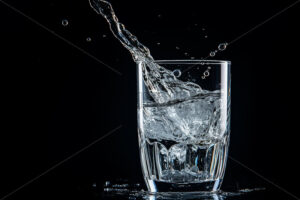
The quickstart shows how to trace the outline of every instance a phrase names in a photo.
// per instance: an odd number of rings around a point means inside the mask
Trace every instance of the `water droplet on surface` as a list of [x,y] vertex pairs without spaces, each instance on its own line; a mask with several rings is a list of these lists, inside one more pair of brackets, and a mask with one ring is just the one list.
[[175,48],[178,50],[181,48],[177,46]]
[[226,48],[228,44],[226,43],[223,43],[219,44],[218,48],[220,51],[224,51]]
[[61,23],[62,23],[63,26],[68,26],[69,23],[67,19],[63,19]]
[[86,40],[87,42],[91,42],[92,41],[91,37],[87,37]]
[[173,71],[174,76],[176,77],[180,77],[181,75],[181,70],[177,69]]
[[101,36],[104,38],[108,37],[104,34]]

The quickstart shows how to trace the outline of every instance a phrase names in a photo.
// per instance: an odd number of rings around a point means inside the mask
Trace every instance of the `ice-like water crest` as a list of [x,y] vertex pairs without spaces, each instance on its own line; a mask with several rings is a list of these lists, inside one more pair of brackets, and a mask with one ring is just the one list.
[[202,90],[200,86],[196,84],[189,82],[184,82],[177,79],[173,73],[173,72],[166,69],[157,64],[151,55],[149,49],[141,43],[138,40],[135,36],[128,31],[122,23],[120,23],[110,3],[106,1],[102,0],[90,0],[90,4],[95,11],[103,16],[107,21],[114,36],[121,42],[123,46],[129,50],[135,62],[144,62],[145,64],[143,68],[144,80],[147,87],[151,95],[157,103],[166,103],[166,102],[178,99],[185,99],[189,97],[197,94],[201,92]]

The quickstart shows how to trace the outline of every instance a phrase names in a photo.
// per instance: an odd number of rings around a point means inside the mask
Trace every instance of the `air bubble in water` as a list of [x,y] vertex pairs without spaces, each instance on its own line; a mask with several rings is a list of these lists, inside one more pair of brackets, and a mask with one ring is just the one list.
[[174,76],[176,77],[180,77],[181,75],[181,70],[177,69],[173,71]]
[[228,44],[226,43],[223,43],[219,44],[218,48],[220,51],[224,51],[226,48]]
[[209,76],[210,72],[209,74],[209,71],[205,71],[204,73],[204,77],[205,75],[206,77]]
[[63,19],[62,22],[63,27],[64,26],[68,26],[69,23],[67,19]]
[[91,37],[87,37],[86,40],[87,42],[91,42],[92,41]]

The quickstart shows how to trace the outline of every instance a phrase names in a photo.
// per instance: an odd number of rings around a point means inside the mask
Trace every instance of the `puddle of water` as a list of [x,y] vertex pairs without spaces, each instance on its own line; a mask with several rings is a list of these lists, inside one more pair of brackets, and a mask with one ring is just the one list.
[[146,200],[168,200],[172,199],[193,200],[201,200],[199,199],[208,200],[221,200],[226,199],[230,197],[236,197],[244,195],[250,193],[265,190],[265,188],[246,188],[233,191],[220,191],[212,193],[213,192],[190,192],[186,193],[178,192],[164,192],[152,194],[144,190],[141,184],[137,183],[130,183],[123,180],[122,182],[117,182],[115,183],[111,181],[106,181],[103,186],[103,195],[107,197],[115,198],[132,199],[137,200],[141,199]]

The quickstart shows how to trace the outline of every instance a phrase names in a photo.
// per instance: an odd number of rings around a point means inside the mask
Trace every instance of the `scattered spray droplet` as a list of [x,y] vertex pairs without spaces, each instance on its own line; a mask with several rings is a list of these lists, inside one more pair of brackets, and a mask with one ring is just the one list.
[[158,14],[157,17],[160,18],[163,16],[160,14]]
[[195,25],[194,23],[194,26],[198,26],[197,22]]
[[93,182],[92,187],[97,187],[97,185],[98,184],[94,183]]
[[104,34],[101,36],[104,38],[108,37]]
[[215,51],[211,51],[213,52],[210,52],[209,56],[210,54],[210,57],[214,57],[216,55]]
[[186,56],[190,55],[186,52],[183,54]]
[[161,43],[158,42],[157,45],[159,46]]
[[61,23],[62,23],[63,26],[68,26],[69,23],[67,19],[63,19]]
[[205,31],[207,29],[203,28],[202,27],[202,31]]
[[91,37],[87,37],[86,40],[87,42],[91,42],[92,41]]
[[109,186],[111,184],[110,181],[106,181],[105,184],[105,186]]
[[225,50],[228,44],[226,43],[221,43],[220,45],[219,43],[218,50],[223,51]]
[[203,37],[208,38],[208,36],[206,35]]
[[199,63],[202,65],[206,64],[202,61]]
[[180,49],[178,46],[174,47],[178,50]]
[[181,75],[181,70],[177,69],[173,71],[174,76],[176,77],[180,77]]
[[192,60],[196,58],[194,57],[190,57]]

